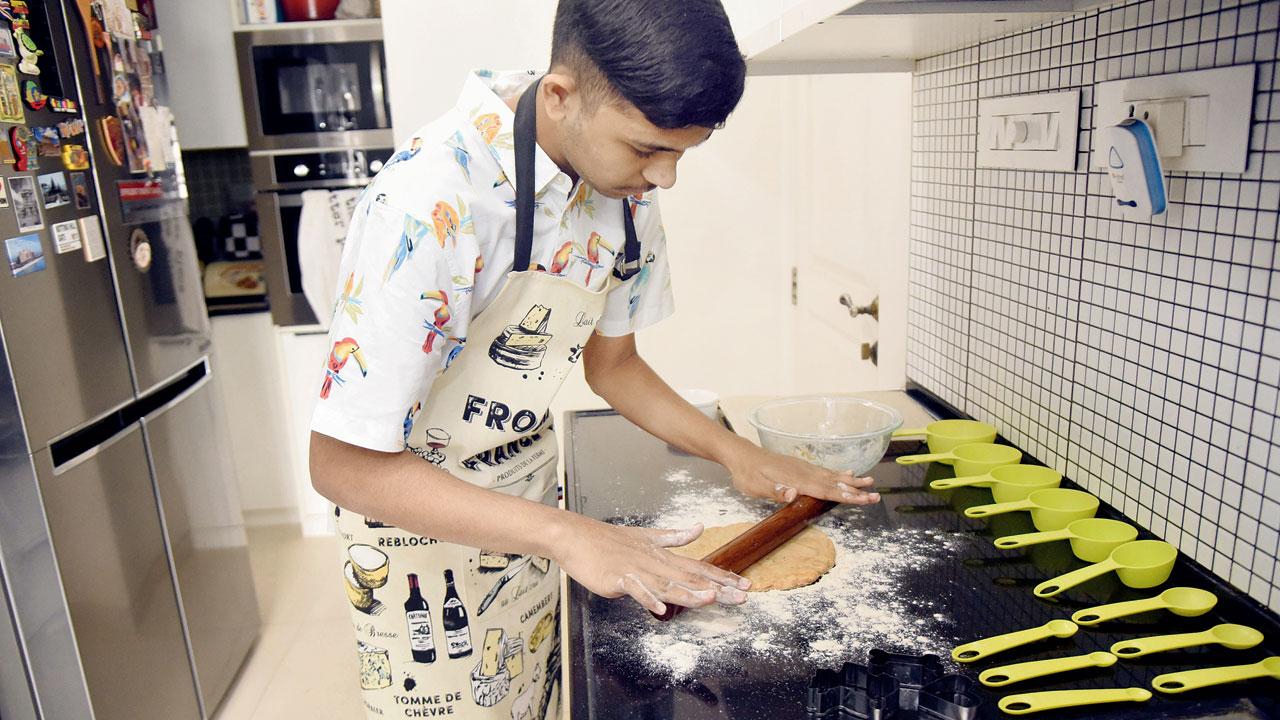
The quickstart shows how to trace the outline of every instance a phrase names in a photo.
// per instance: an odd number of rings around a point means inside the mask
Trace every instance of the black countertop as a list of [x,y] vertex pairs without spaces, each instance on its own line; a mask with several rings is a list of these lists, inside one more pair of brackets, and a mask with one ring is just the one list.
[[[995,706],[999,698],[1013,693],[1093,687],[1147,687],[1157,674],[1200,667],[1248,663],[1280,653],[1280,623],[1275,615],[1182,556],[1167,584],[1152,590],[1127,589],[1110,573],[1050,600],[1036,599],[1031,590],[1040,581],[1087,564],[1072,557],[1066,542],[1052,543],[1012,552],[994,548],[994,537],[1034,530],[1026,513],[1011,513],[986,522],[963,517],[963,508],[993,501],[988,490],[975,488],[933,492],[927,482],[954,474],[948,465],[899,466],[893,456],[923,451],[922,442],[894,441],[885,460],[872,471],[884,501],[864,510],[839,509],[823,523],[882,538],[912,535],[946,540],[947,548],[930,567],[904,567],[894,574],[898,594],[928,619],[941,609],[933,631],[948,641],[941,653],[947,669],[976,679],[980,671],[1006,664],[1106,650],[1118,640],[1147,635],[1200,631],[1222,622],[1242,623],[1260,629],[1268,638],[1257,648],[1240,651],[1204,648],[1159,654],[1102,668],[982,690],[985,701],[978,718],[1008,717]],[[865,663],[868,647],[851,647],[819,664],[802,652],[747,652],[698,667],[678,678],[645,660],[638,646],[632,653],[626,645],[655,621],[633,601],[601,599],[570,581],[567,659],[571,679],[569,705],[573,718],[804,718],[807,685],[820,667],[837,669],[842,661]],[[599,520],[647,525],[662,512],[674,492],[706,491],[713,496],[730,481],[722,467],[674,450],[610,411],[572,413],[565,428],[568,508]],[[1038,625],[1088,606],[1149,597],[1175,584],[1201,587],[1217,593],[1220,603],[1207,615],[1186,619],[1161,610],[1092,628],[1082,627],[1074,637],[1024,646],[963,667],[945,656],[951,645]],[[1048,718],[1280,718],[1280,681],[1264,679],[1175,695],[1156,694],[1150,702],[1049,711],[1036,716]],[[775,636],[792,650],[815,642],[813,618],[779,623]],[[775,506],[761,501],[751,501],[761,518]],[[677,471],[688,471],[678,486],[667,479]],[[1098,515],[1121,518],[1105,503]],[[890,652],[905,650],[888,642],[875,645]]]

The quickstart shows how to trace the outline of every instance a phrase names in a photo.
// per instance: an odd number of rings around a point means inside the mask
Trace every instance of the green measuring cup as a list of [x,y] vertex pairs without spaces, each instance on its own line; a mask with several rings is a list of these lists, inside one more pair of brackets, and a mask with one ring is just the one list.
[[902,465],[912,465],[930,462],[938,462],[953,465],[957,476],[971,476],[985,474],[998,467],[1006,465],[1015,465],[1021,462],[1022,452],[1013,447],[991,443],[972,443],[959,446],[948,452],[901,456],[895,461]]
[[1100,503],[1096,497],[1083,491],[1059,488],[1034,491],[1024,500],[971,507],[966,509],[964,513],[969,518],[983,518],[1005,513],[1019,511],[1029,511],[1036,529],[1042,531],[1060,530],[1077,520],[1092,517],[1096,512]]
[[1061,540],[1069,540],[1072,550],[1076,557],[1089,562],[1100,562],[1108,558],[1111,552],[1121,545],[1136,540],[1139,531],[1129,524],[1116,520],[1097,518],[1086,518],[1071,522],[1068,526],[1060,530],[1047,531],[1002,537],[994,541],[995,546],[1002,549],[1011,549]]
[[995,427],[989,424],[970,420],[952,419],[936,421],[923,428],[909,428],[897,430],[891,436],[895,438],[925,436],[930,453],[945,453],[961,445],[976,443],[991,443],[995,440],[997,432]]
[[1037,597],[1051,597],[1096,577],[1115,571],[1123,585],[1134,588],[1148,588],[1157,586],[1166,581],[1171,573],[1178,554],[1176,548],[1166,542],[1155,540],[1138,540],[1121,545],[1113,550],[1107,559],[1046,581],[1036,586],[1034,593]]
[[1062,474],[1048,467],[1015,464],[997,467],[985,474],[965,477],[959,477],[935,480],[930,483],[931,488],[941,490],[972,486],[988,487],[997,503],[1011,502],[1021,500],[1038,490],[1054,488],[1058,487],[1062,479]]

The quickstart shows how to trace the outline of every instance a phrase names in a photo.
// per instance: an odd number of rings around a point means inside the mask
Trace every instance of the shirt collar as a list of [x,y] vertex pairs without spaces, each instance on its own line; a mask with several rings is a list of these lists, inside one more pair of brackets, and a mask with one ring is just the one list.
[[[514,113],[503,98],[518,97],[541,75],[532,71],[495,73],[487,70],[475,70],[467,76],[457,107],[466,117],[480,139],[487,147],[514,189],[516,179],[514,137]],[[538,145],[535,150],[535,194],[541,194],[552,184],[563,185],[562,195],[567,195],[573,183]]]

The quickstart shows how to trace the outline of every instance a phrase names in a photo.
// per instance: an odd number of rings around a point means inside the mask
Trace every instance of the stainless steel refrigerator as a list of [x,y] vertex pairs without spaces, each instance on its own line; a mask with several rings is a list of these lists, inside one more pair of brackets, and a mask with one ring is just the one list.
[[[4,33],[0,33],[0,128],[16,162],[0,164],[8,202],[0,201],[0,234],[10,266],[0,273],[0,619],[0,718],[53,720],[211,717],[256,637],[260,623],[234,474],[212,396],[209,329],[187,214],[180,155],[167,113],[160,38],[150,2],[140,0],[134,13],[122,2],[35,0],[22,7],[0,2],[0,30],[13,31],[15,57],[6,57]],[[22,84],[21,123],[4,88],[9,78]]]

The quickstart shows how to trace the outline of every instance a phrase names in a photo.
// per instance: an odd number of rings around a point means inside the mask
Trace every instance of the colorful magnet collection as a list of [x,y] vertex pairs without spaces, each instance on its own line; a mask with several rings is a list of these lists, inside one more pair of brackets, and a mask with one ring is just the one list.
[[[13,276],[35,274],[45,269],[48,262],[44,245],[45,211],[64,213],[73,206],[77,212],[92,211],[94,205],[87,170],[90,165],[86,122],[77,99],[47,95],[41,87],[40,77],[57,78],[53,49],[39,46],[40,33],[33,34],[29,0],[0,0],[0,19],[8,21],[8,29],[0,26],[0,124],[0,168],[10,165],[15,172],[37,171],[43,156],[50,171],[39,175],[15,175],[0,179],[0,208],[13,208],[20,236],[4,241]],[[53,247],[58,255],[82,249],[86,261],[100,260],[107,254],[98,216],[90,215],[51,223]],[[116,118],[100,126],[122,165],[126,156],[127,138]],[[101,22],[87,23],[91,51],[106,49],[109,57],[116,55],[116,46]],[[30,112],[66,113],[73,116],[59,122],[38,115],[29,117]],[[146,247],[138,248],[135,262],[148,260],[149,243],[143,242]],[[95,0],[76,4],[83,12],[101,5]],[[134,34],[131,30],[128,41],[115,41],[132,47]]]

